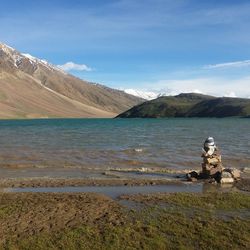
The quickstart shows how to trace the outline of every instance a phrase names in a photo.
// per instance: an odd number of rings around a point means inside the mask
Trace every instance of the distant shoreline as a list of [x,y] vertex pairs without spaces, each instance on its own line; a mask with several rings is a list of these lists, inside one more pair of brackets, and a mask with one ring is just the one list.
[[100,117],[92,118],[81,117],[83,118],[75,117],[49,117],[45,118],[41,117],[35,118],[0,118],[0,121],[30,121],[35,120],[33,121],[46,120],[84,120],[82,119],[91,120],[116,120],[121,119],[119,120],[130,119],[156,119],[154,120],[163,119],[165,120],[170,119],[214,119],[241,119],[250,118],[250,116],[229,116],[227,117],[122,117],[124,118],[118,117],[108,117],[104,118]]

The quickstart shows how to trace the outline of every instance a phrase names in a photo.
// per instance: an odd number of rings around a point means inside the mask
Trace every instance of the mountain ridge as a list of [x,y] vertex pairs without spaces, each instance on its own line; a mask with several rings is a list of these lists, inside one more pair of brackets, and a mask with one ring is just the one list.
[[229,117],[233,116],[242,117],[246,117],[250,116],[250,99],[240,98],[220,97],[216,97],[212,96],[193,93],[184,93],[174,96],[165,96],[149,101],[145,102],[134,107],[117,116],[117,118],[153,118],[176,117]]
[[63,71],[58,67],[43,60],[34,57],[28,54],[23,54],[5,44],[0,43],[0,118],[25,118],[56,117],[113,117],[126,110],[143,101],[143,99],[135,97],[124,92],[106,87],[102,85],[93,84],[87,81],[82,80]]

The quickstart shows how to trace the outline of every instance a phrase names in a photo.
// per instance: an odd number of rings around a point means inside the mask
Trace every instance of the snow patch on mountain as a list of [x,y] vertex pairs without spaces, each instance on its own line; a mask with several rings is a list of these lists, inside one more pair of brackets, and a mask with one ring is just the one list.
[[162,96],[173,96],[179,94],[179,93],[180,92],[169,89],[153,90],[143,90],[129,89],[125,89],[124,92],[127,92],[125,93],[133,95],[139,97],[140,97],[147,100],[152,100]]
[[22,53],[23,56],[29,59],[31,64],[41,64],[46,67],[46,68],[50,70],[54,70],[59,71],[64,74],[68,74],[67,73],[58,67],[50,63],[44,59],[39,59],[31,55],[26,53]]
[[67,75],[67,73],[61,69],[54,65],[50,63],[45,60],[40,59],[33,56],[27,53],[20,53],[11,47],[5,44],[0,43],[0,50],[1,50],[12,60],[15,67],[18,68],[22,63],[24,59],[28,59],[30,63],[31,64],[35,67],[41,65],[45,67],[49,70],[55,70]]
[[29,59],[34,62],[37,62],[38,60],[38,59],[29,54],[25,53],[22,53],[23,56],[28,58]]
[[[152,100],[162,96],[174,96],[184,92],[181,90],[175,90],[167,88],[164,89],[156,90],[147,91],[149,90],[143,90],[129,89],[125,89],[124,92],[135,96],[140,97],[147,100]],[[189,92],[200,94],[204,94],[202,92],[197,89],[195,89]]]
[[143,99],[150,100],[154,99],[158,97],[159,97],[159,93],[148,91],[144,91],[132,89],[125,89],[124,92],[128,94],[143,98]]

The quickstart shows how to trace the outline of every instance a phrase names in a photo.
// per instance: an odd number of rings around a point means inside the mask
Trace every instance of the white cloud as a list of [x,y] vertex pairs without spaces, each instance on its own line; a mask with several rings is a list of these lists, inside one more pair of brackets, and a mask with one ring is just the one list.
[[65,71],[92,71],[92,69],[86,65],[84,64],[77,64],[73,62],[68,62],[62,65],[57,65],[57,67]]
[[237,67],[235,68],[250,66],[250,60],[242,60],[244,61],[239,61],[223,63],[217,64],[206,65],[202,68],[205,69],[211,69],[228,68],[233,68]]

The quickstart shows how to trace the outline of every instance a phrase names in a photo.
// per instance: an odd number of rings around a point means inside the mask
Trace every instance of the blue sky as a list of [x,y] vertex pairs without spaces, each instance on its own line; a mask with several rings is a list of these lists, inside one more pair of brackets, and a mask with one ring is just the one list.
[[217,95],[221,95],[250,97],[250,0],[211,0],[207,1],[193,0],[66,0],[21,1],[2,0],[0,12],[0,40],[18,50],[49,61],[56,65],[64,65],[64,69],[71,69],[70,73],[87,80],[102,83],[108,86],[123,89],[135,89],[141,91],[166,92],[171,94],[193,91]]

